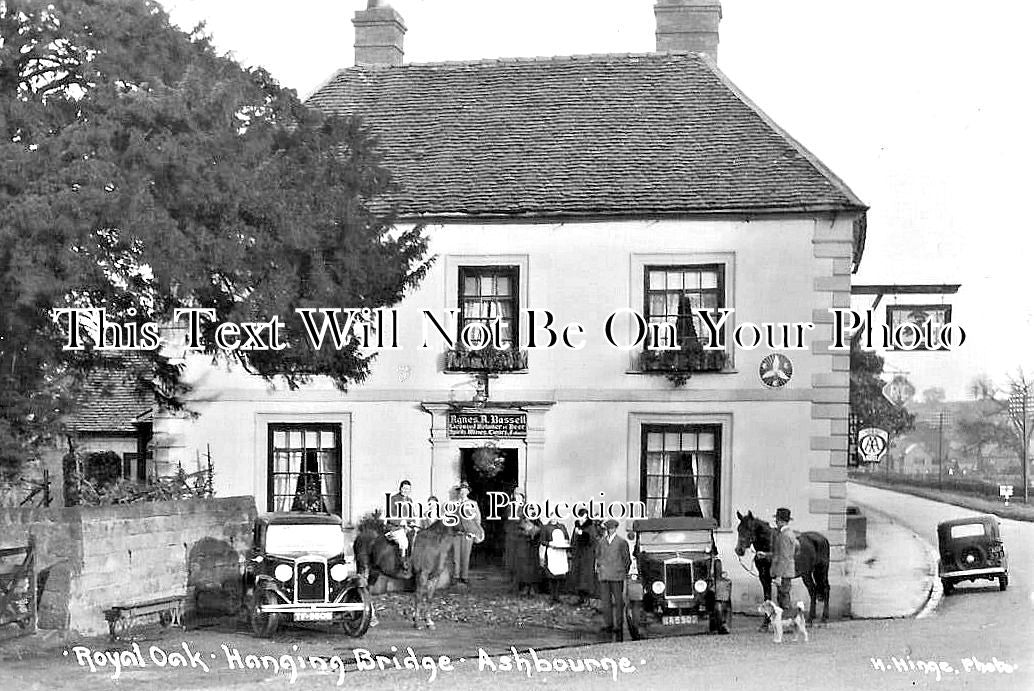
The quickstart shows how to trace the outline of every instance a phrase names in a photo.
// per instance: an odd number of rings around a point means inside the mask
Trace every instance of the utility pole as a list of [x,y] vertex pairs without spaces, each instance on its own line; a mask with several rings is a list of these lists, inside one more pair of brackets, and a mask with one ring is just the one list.
[[1014,384],[1012,394],[1009,400],[1009,413],[1018,431],[1020,439],[1020,451],[1021,473],[1023,488],[1024,502],[1029,505],[1029,490],[1027,452],[1029,440],[1028,426],[1029,428],[1030,387],[1026,382]]
[[938,488],[943,490],[943,463],[944,459],[942,450],[943,442],[943,430],[945,411],[941,410],[938,415],[939,421],[938,454],[939,478]]

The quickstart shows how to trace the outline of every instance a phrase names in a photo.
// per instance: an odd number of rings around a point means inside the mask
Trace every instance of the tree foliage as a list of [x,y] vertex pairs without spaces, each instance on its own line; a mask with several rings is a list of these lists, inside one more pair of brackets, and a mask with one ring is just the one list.
[[[1007,450],[1020,457],[1025,446],[1029,447],[1031,438],[1034,433],[1034,380],[1027,376],[1021,368],[1008,377],[1006,387],[999,387],[989,378],[983,375],[974,379],[970,386],[970,393],[980,404],[980,414],[969,420],[961,429],[968,444],[982,453],[985,447]],[[1024,391],[1027,395],[1027,407],[1015,405],[1023,396]],[[1026,423],[1022,428],[1017,423],[1022,417],[1026,412]]]
[[[158,3],[142,0],[0,0],[0,305],[0,467],[9,466],[50,435],[73,401],[72,386],[97,359],[94,353],[63,351],[63,326],[56,323],[51,310],[63,306],[105,307],[112,322],[167,322],[178,307],[214,308],[217,321],[266,321],[300,307],[375,307],[396,303],[426,272],[426,242],[420,229],[394,232],[392,210],[378,201],[393,184],[378,155],[375,142],[358,120],[329,117],[308,108],[261,69],[247,69],[216,53],[199,29],[189,34],[174,28]],[[322,373],[343,386],[366,377],[371,363],[352,342],[340,350],[309,350],[297,329],[289,327],[282,337],[292,347],[278,353],[234,353],[250,370],[267,377],[285,375],[292,386]],[[160,384],[156,390],[174,400],[177,370],[153,354]],[[205,347],[214,352],[208,328]]]
[[895,406],[883,396],[882,391],[885,384],[882,378],[884,359],[872,351],[863,350],[860,345],[860,338],[857,333],[851,340],[850,363],[850,412],[857,417],[861,427],[876,427],[886,430],[892,437],[914,428],[915,416],[904,408]]

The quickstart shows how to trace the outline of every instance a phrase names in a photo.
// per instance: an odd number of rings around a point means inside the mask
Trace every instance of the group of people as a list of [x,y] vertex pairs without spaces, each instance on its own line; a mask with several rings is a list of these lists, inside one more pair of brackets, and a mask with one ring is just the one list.
[[519,594],[536,592],[542,582],[546,581],[551,599],[556,602],[566,583],[566,590],[578,595],[580,604],[585,604],[591,598],[599,598],[604,619],[604,630],[620,638],[624,616],[624,586],[631,564],[631,553],[627,541],[618,534],[619,522],[613,519],[601,523],[591,519],[584,510],[578,514],[571,535],[564,524],[552,521],[544,523],[528,517],[523,510],[526,500],[524,493],[515,489],[512,499],[513,512],[506,522],[505,565],[514,591]]
[[[505,522],[505,566],[516,594],[534,594],[545,580],[552,601],[559,601],[562,589],[577,594],[581,605],[594,598],[599,598],[604,620],[604,630],[620,639],[624,621],[624,587],[632,559],[628,542],[618,534],[619,523],[614,518],[602,523],[591,519],[584,510],[577,517],[571,534],[565,525],[554,520],[544,523],[536,518],[530,518],[525,514],[526,496],[519,490],[513,490],[512,513]],[[417,530],[427,527],[435,518],[417,518],[413,510],[412,483],[403,479],[396,494],[390,495],[386,522],[388,536],[397,543],[404,563],[408,564],[412,540]],[[453,545],[454,577],[460,583],[468,584],[472,538],[465,534],[456,534]],[[475,501],[469,498],[470,486],[463,481],[455,489],[456,499],[462,503],[470,503],[480,522],[480,512]],[[433,517],[438,498],[432,495],[427,499],[424,515]]]
[[[434,495],[428,497],[424,510],[424,518],[418,518],[413,510],[412,485],[409,480],[404,480],[400,483],[398,492],[390,496],[388,504],[388,515],[385,521],[389,538],[398,544],[405,569],[407,571],[412,538],[418,530],[428,527],[441,512],[437,509],[440,500]],[[463,533],[453,536],[453,576],[459,583],[469,584],[469,566],[473,538],[468,534]],[[462,482],[453,490],[459,505],[469,505],[468,510],[480,524],[480,510],[476,502],[469,498],[470,487],[468,483]]]

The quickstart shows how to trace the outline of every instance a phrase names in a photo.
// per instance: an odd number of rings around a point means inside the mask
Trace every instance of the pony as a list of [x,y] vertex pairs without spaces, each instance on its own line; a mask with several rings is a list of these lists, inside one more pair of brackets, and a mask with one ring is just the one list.
[[414,581],[414,610],[413,619],[415,628],[435,628],[430,613],[430,602],[434,595],[440,576],[446,571],[454,537],[464,535],[472,536],[476,544],[484,541],[484,532],[479,522],[457,516],[457,526],[447,526],[440,520],[417,532],[410,545],[410,569],[406,569],[395,544],[387,539],[383,530],[372,521],[363,523],[353,543],[357,571],[365,576],[372,587],[381,574],[397,579]]
[[[823,600],[822,622],[828,621],[830,587],[828,578],[830,554],[829,542],[822,534],[815,532],[798,533],[799,547],[795,555],[795,577],[801,577],[811,599],[807,623],[811,624],[815,619],[816,599]],[[738,557],[742,557],[747,549],[753,547],[756,552],[754,562],[765,600],[772,600],[771,554],[777,529],[761,519],[754,516],[750,510],[745,516],[737,511],[739,522],[737,528],[738,540],[734,551]],[[760,628],[765,629],[768,622],[767,618]]]

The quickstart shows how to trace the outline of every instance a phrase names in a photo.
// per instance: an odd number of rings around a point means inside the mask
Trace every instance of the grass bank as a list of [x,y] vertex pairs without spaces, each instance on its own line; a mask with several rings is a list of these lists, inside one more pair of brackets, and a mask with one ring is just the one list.
[[996,500],[957,492],[913,485],[895,481],[886,481],[876,475],[851,473],[850,481],[921,497],[966,508],[977,511],[1015,520],[1034,522],[1034,505],[1024,505],[1021,498],[1019,504],[1012,500],[1007,507],[1001,499]]

